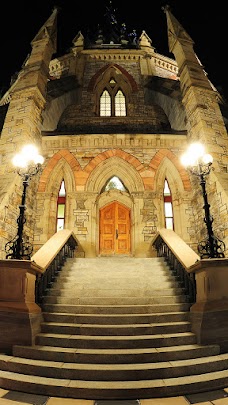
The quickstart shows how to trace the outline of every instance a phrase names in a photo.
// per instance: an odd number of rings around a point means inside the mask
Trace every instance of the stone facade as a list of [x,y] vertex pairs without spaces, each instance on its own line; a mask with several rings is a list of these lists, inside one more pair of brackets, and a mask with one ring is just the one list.
[[[38,145],[45,159],[42,172],[31,181],[27,198],[25,233],[32,243],[35,253],[56,231],[57,202],[60,185],[63,179],[66,187],[65,228],[73,230],[80,246],[79,253],[91,258],[101,254],[100,239],[100,211],[113,202],[118,202],[130,211],[130,256],[147,257],[154,254],[151,248],[151,241],[158,230],[165,227],[163,190],[165,179],[168,181],[172,195],[174,231],[196,251],[197,242],[207,235],[203,219],[203,202],[198,184],[181,165],[180,158],[189,142],[197,140],[204,142],[214,159],[214,170],[208,178],[208,194],[214,219],[214,230],[224,242],[228,242],[227,154],[228,144],[226,119],[221,112],[221,105],[225,102],[209,81],[192,48],[192,43],[188,36],[177,37],[177,24],[170,11],[166,10],[170,51],[174,54],[175,60],[161,55],[152,47],[150,39],[144,31],[139,39],[136,47],[124,47],[120,44],[98,44],[88,47],[82,34],[78,34],[73,41],[73,46],[68,54],[52,59],[56,45],[55,31],[58,11],[54,11],[32,42],[32,52],[15,82],[1,100],[1,108],[6,111],[1,134],[0,224],[1,258],[5,258],[4,246],[16,233],[16,222],[21,192],[20,180],[14,171],[10,162],[11,157],[25,142],[33,142]],[[126,99],[126,116],[100,116],[100,97],[105,88],[113,95],[120,88]],[[126,187],[126,191],[116,190],[104,191],[105,184],[116,175]],[[176,34],[176,43],[172,40]]]

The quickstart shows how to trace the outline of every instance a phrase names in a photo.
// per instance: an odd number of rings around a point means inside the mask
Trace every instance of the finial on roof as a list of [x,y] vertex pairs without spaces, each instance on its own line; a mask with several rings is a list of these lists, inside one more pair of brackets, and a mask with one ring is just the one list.
[[164,12],[164,13],[169,10],[170,10],[170,6],[168,4],[164,6],[163,5],[162,9]]
[[53,11],[52,9],[53,13],[55,11],[60,12],[62,8],[60,6],[56,5],[54,5],[53,7]]

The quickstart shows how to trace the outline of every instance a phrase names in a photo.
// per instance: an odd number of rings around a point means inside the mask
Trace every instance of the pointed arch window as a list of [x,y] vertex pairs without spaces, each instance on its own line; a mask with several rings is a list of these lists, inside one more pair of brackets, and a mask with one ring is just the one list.
[[109,81],[106,85],[106,87],[103,91],[100,96],[100,116],[104,116],[108,117],[113,116],[126,116],[126,97],[120,86],[112,76]]
[[165,228],[169,229],[174,230],[174,221],[173,214],[172,197],[170,188],[167,180],[165,179],[163,192],[164,206],[165,225]]
[[108,91],[106,90],[105,89],[101,95],[100,100],[100,116],[111,116],[111,97]]
[[128,192],[127,188],[125,186],[121,180],[116,176],[112,176],[107,182],[102,190],[102,192],[103,192],[115,189],[122,191]]
[[122,91],[120,90],[118,90],[115,96],[115,115],[118,116],[126,116],[126,102],[125,97]]
[[66,192],[64,180],[62,180],[59,191],[58,195],[57,204],[57,217],[56,230],[57,232],[60,230],[64,229],[65,221],[65,215],[66,197]]

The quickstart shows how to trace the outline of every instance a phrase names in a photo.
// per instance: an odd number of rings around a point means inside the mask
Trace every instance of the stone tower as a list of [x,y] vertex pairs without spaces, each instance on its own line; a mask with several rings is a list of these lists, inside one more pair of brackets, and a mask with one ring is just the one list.
[[[5,244],[15,236],[17,219],[21,193],[21,182],[11,163],[12,156],[27,142],[36,144],[45,158],[41,174],[31,181],[28,191],[25,231],[26,236],[32,242],[35,253],[58,229],[58,218],[62,227],[73,230],[80,247],[78,254],[90,257],[101,255],[127,255],[145,257],[152,256],[151,241],[158,230],[167,226],[171,228],[196,251],[197,242],[203,238],[206,232],[203,217],[203,201],[199,195],[199,185],[182,166],[180,158],[189,143],[196,140],[202,142],[214,159],[213,169],[208,180],[208,196],[210,200],[216,234],[228,245],[228,240],[227,121],[224,107],[226,103],[210,81],[194,51],[194,42],[168,8],[164,8],[167,19],[169,49],[174,58],[159,54],[144,30],[138,37],[136,32],[128,32],[127,27],[117,22],[111,6],[107,11],[106,23],[92,36],[79,31],[73,39],[71,48],[65,55],[55,57],[57,46],[57,12],[56,8],[31,42],[31,52],[14,82],[0,101],[1,116],[0,219],[1,259],[5,258]],[[61,201],[60,185],[64,185],[64,196]],[[166,212],[166,202],[170,204],[170,214]],[[164,188],[168,184],[168,196]]]

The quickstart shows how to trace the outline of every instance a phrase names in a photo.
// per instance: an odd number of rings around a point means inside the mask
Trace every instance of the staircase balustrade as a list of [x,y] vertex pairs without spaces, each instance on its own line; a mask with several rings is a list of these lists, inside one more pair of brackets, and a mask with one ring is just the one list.
[[58,232],[51,238],[33,255],[32,260],[37,264],[42,267],[44,271],[36,276],[35,297],[36,302],[39,306],[42,302],[42,298],[46,293],[51,286],[54,281],[61,270],[67,258],[74,258],[74,252],[78,245],[75,237],[71,231],[63,230]]
[[152,245],[157,252],[158,257],[164,257],[172,273],[180,283],[180,286],[184,288],[185,292],[188,296],[189,300],[192,304],[196,302],[196,289],[195,272],[188,272],[188,268],[197,261],[200,260],[199,256],[181,239],[174,231],[166,229],[161,229],[157,234],[153,240]]

